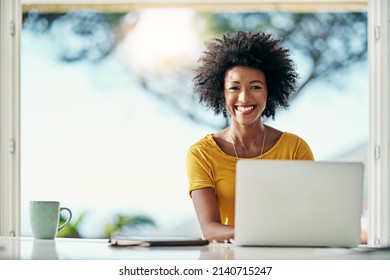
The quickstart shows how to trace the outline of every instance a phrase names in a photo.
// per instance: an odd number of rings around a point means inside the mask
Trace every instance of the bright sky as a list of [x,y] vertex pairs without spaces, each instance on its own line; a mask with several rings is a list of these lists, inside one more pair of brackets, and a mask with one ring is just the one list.
[[128,64],[136,65],[148,71],[163,71],[167,64],[171,67],[180,66],[181,61],[192,60],[197,58],[193,55],[197,55],[199,43],[194,24],[194,16],[195,14],[193,10],[182,9],[177,12],[173,12],[165,9],[149,9],[143,11],[140,15],[139,22],[133,30],[128,35],[123,42],[120,51],[126,58]]

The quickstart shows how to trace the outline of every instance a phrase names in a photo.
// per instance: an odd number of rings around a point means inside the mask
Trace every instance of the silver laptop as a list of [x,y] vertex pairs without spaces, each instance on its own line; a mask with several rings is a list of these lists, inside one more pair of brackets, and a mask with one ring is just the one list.
[[364,165],[360,163],[277,160],[238,160],[236,170],[235,233],[234,244],[241,246],[273,246],[356,247],[360,243],[363,196],[363,187]]

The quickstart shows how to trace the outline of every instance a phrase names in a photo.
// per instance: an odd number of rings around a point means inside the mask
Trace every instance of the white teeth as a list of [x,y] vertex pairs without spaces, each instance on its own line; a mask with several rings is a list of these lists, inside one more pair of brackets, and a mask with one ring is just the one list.
[[239,106],[235,107],[238,108],[236,109],[242,112],[247,112],[254,109],[254,106],[246,107]]

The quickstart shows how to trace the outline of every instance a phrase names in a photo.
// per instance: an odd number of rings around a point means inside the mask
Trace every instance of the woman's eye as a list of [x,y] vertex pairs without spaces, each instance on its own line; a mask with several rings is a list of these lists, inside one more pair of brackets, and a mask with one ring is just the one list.
[[260,90],[263,89],[259,86],[252,86],[251,89],[254,90]]
[[231,91],[235,91],[239,89],[238,87],[229,87],[228,90]]

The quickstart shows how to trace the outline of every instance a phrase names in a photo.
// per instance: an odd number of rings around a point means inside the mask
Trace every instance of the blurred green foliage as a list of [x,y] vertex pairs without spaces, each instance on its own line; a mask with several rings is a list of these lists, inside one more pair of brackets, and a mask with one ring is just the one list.
[[[73,217],[72,219],[69,223],[69,224],[65,226],[62,230],[58,232],[57,237],[82,238],[80,237],[82,237],[80,233],[80,225],[84,219],[85,217],[85,212],[83,212],[77,217],[75,221],[74,221]],[[61,214],[60,217],[60,221],[59,225],[61,226],[67,219],[68,216],[65,216]]]
[[[146,227],[151,228],[156,228],[156,224],[153,219],[145,215],[137,215],[119,214],[115,214],[112,219],[112,221],[102,225],[102,229],[104,233],[103,236],[97,236],[97,238],[109,238],[116,234],[126,234],[126,232],[138,230],[142,229]],[[57,237],[76,238],[83,238],[83,236],[80,228],[83,221],[84,221],[87,213],[83,212],[76,219],[72,219],[57,235]],[[65,222],[68,216],[60,214],[60,226]]]
[[132,230],[138,229],[147,226],[156,227],[156,224],[153,219],[145,215],[136,215],[116,214],[112,222],[105,225],[104,230],[104,237],[109,238],[114,235],[122,233],[127,231]]

